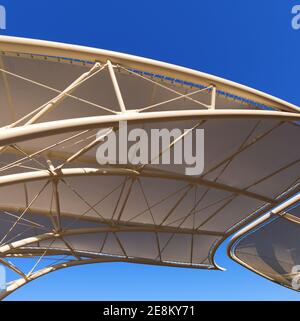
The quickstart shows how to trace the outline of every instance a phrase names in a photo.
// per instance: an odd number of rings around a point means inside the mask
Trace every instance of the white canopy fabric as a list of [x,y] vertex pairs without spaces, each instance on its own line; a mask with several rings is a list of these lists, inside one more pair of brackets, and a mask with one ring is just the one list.
[[300,192],[280,206],[280,210],[273,211],[252,224],[243,231],[240,232],[234,237],[229,246],[229,252],[231,257],[236,261],[245,267],[270,280],[291,289],[298,291],[300,290],[300,253],[299,249],[300,215]]
[[[283,201],[298,189],[300,164],[299,133],[300,108],[279,99],[232,82],[184,68],[137,57],[90,48],[0,36],[0,149],[1,153],[0,176],[0,244],[1,262],[23,277],[8,287],[5,295],[41,275],[63,267],[107,261],[120,261],[195,268],[220,269],[213,259],[219,245],[232,233]],[[168,165],[99,165],[96,159],[96,151],[99,145],[96,134],[102,127],[118,133],[120,120],[128,120],[128,129],[142,128],[149,133],[151,129],[188,129],[194,137],[196,127],[205,130],[204,172],[198,176],[186,176],[184,166],[172,163]],[[40,256],[39,265],[47,257],[53,257],[53,262],[38,271],[37,264],[28,276],[6,259]]]

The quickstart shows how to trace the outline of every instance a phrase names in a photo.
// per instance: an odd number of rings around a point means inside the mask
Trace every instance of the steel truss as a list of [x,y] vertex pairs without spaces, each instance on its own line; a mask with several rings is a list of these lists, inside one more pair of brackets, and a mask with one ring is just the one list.
[[[90,69],[81,75],[62,91],[6,70],[2,61],[0,67],[3,77],[13,77],[56,92],[56,96],[52,99],[23,117],[0,129],[0,152],[22,157],[12,162],[0,166],[0,188],[8,185],[25,184],[35,181],[45,181],[45,186],[21,208],[8,204],[0,204],[1,211],[5,211],[16,219],[10,230],[3,237],[0,243],[0,262],[22,277],[9,285],[6,292],[1,293],[0,300],[17,289],[35,279],[53,271],[77,265],[106,262],[129,262],[183,267],[220,269],[214,261],[214,255],[219,245],[231,234],[269,209],[277,205],[298,189],[299,185],[293,184],[290,191],[280,197],[272,198],[249,191],[251,187],[300,161],[296,160],[248,187],[242,189],[206,179],[205,176],[215,169],[228,164],[238,155],[258,142],[284,123],[290,123],[300,120],[300,109],[295,106],[273,97],[243,86],[211,76],[186,69],[131,56],[73,46],[18,40],[1,36],[0,45],[3,54],[12,54],[18,52],[64,58],[81,59],[90,62]],[[155,169],[148,166],[143,167],[123,166],[94,166],[96,161],[85,154],[100,143],[100,139],[95,136],[93,130],[106,127],[109,132],[118,131],[119,121],[126,121],[130,124],[144,124],[154,122],[170,122],[176,120],[196,120],[202,123],[214,119],[236,119],[277,120],[278,124],[248,142],[247,140],[229,157],[222,160],[200,177],[193,177]],[[184,184],[180,197],[160,223],[146,224],[122,221],[122,215],[133,184],[138,182],[147,205],[146,209],[151,213],[151,207],[141,182],[141,178],[155,178],[178,181]],[[107,220],[66,181],[69,177],[82,176],[116,176],[125,178],[112,218]],[[163,249],[159,244],[158,233],[171,233],[172,237],[179,234],[216,236],[216,242],[212,247],[208,263],[194,264],[192,258],[189,263],[163,261],[162,256]],[[119,69],[172,92],[176,97],[135,110],[127,109],[116,74]],[[225,232],[203,230],[202,226],[214,217],[221,210],[241,195],[266,204],[244,221]],[[91,209],[98,215],[97,220],[105,226],[96,228],[66,229],[61,225],[61,219],[67,217],[75,220],[86,219],[84,212],[79,218],[72,213],[62,212],[59,188],[60,184],[65,184]],[[34,208],[34,204],[48,184],[52,186],[54,210],[51,210],[52,228],[44,233],[16,241],[9,241],[9,236],[16,226],[23,224],[29,228],[39,223],[25,219],[25,214],[47,215],[43,209]],[[84,83],[105,70],[108,71],[117,101],[119,110],[115,111],[76,96],[75,91]],[[121,256],[101,255],[77,250],[66,240],[65,236],[93,234],[96,233],[113,234],[123,252]],[[155,260],[130,257],[117,235],[119,231],[134,232],[152,232],[156,234],[157,240],[158,256]],[[57,108],[67,98],[79,101],[89,106],[107,111],[110,115],[76,118],[43,122],[43,118]],[[195,214],[197,206],[201,203],[210,189],[228,192],[229,196],[216,202],[221,206],[209,217],[199,225],[189,229],[181,226],[187,219]],[[272,110],[256,109],[218,109],[216,98],[225,92],[268,106],[272,105]],[[200,186],[207,190],[192,209],[184,216],[176,220],[181,223],[176,227],[163,224],[183,201],[188,193]],[[201,88],[189,93],[184,94],[147,75],[147,72],[152,74],[162,74],[168,77],[203,84]],[[18,143],[48,136],[70,133],[70,137],[41,149],[31,150],[18,147]],[[150,111],[167,103],[186,99],[199,105],[199,109],[188,110]],[[29,273],[25,273],[8,260],[13,257],[36,257],[40,257]],[[74,153],[56,152],[55,147],[76,139],[82,139],[84,146]],[[67,255],[72,258],[37,270],[38,265],[48,255]],[[210,96],[210,104],[196,100],[194,95],[201,92],[207,92]],[[65,250],[55,248],[52,244],[57,239],[62,240],[66,246]],[[38,243],[46,240],[50,241],[49,247],[36,247]],[[10,174],[5,173],[14,169],[26,169],[25,172]],[[90,167],[69,167],[79,163],[89,163]],[[8,82],[4,81],[7,97],[11,96]],[[12,100],[8,99],[12,114],[15,114]],[[58,165],[54,165],[51,157],[62,162]],[[47,160],[46,165],[40,161],[41,156]],[[132,181],[129,187],[125,186],[127,181]],[[168,146],[171,150],[176,142]],[[255,132],[255,126],[248,137]],[[38,167],[28,166],[33,163]],[[20,212],[19,216],[13,213]],[[216,205],[212,203],[207,207]]]

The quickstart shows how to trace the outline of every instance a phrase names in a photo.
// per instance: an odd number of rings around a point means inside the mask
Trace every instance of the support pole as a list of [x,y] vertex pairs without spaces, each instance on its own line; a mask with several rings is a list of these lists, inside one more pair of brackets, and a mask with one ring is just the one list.
[[211,102],[210,109],[215,109],[216,107],[216,86],[214,85],[212,85],[211,96]]
[[121,112],[126,112],[126,109],[122,96],[117,79],[116,78],[115,71],[114,73],[113,67],[110,61],[111,60],[107,60],[107,63],[109,72],[113,85],[118,102]]

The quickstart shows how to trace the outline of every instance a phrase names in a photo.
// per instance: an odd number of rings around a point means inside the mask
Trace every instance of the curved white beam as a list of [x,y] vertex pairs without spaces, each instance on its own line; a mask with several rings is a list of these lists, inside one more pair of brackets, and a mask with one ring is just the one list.
[[[22,254],[26,254],[26,247],[35,243],[48,240],[59,239],[66,236],[82,235],[98,233],[104,233],[129,232],[149,231],[153,232],[153,229],[134,227],[120,226],[118,227],[112,226],[108,227],[105,227],[67,230],[61,231],[60,233],[52,232],[42,234],[30,237],[23,239],[4,245],[0,246],[0,257],[4,258],[10,255],[18,254],[17,250],[21,250]],[[114,255],[106,255],[113,259],[118,259],[122,258],[125,262],[130,259],[130,262],[138,261],[139,262],[143,261],[148,260],[147,258],[143,258],[129,257]],[[76,253],[78,253],[82,256],[104,256],[104,254],[94,254],[90,252],[80,251],[76,250]],[[180,262],[158,261],[153,259],[149,259],[149,260],[153,262],[164,264],[168,264],[170,266],[178,265]],[[189,264],[184,262],[180,265],[197,266],[198,268],[199,264]],[[27,254],[31,254],[31,248],[28,248]],[[167,228],[164,232],[169,233]],[[66,251],[66,249],[62,249],[62,251]],[[55,248],[52,250],[57,251]],[[161,230],[158,232],[162,232]]]
[[240,84],[211,75],[187,68],[182,67],[167,63],[126,54],[93,48],[75,45],[31,39],[5,36],[0,36],[0,51],[5,52],[24,53],[66,58],[94,62],[100,61],[104,63],[108,60],[115,64],[119,64],[126,67],[185,81],[206,86],[215,85],[218,90],[250,100],[260,104],[284,110],[289,110],[300,111],[298,107],[283,100],[257,90]]
[[[140,231],[151,232],[158,232],[176,234],[193,234],[225,237],[226,233],[218,231],[195,229],[191,228],[166,226],[157,225],[146,223],[132,222],[124,221],[120,221],[108,219],[107,220],[99,218],[83,216],[81,218],[78,214],[67,212],[61,212],[61,216],[64,218],[77,220],[79,216],[81,220],[87,222],[102,223],[108,226],[115,227],[116,230],[104,230],[101,228],[91,228],[83,231],[87,233],[91,233],[120,231],[129,231],[136,232]],[[36,208],[30,207],[27,212],[39,216],[43,216],[49,215],[49,211],[45,209]],[[4,205],[0,205],[0,210],[3,211],[15,212],[20,211],[24,211],[27,207],[19,207]]]
[[211,265],[198,265],[198,266],[186,264],[164,262],[160,262],[155,260],[150,259],[146,259],[128,258],[103,256],[95,259],[74,260],[58,264],[44,268],[38,271],[33,273],[26,278],[21,278],[13,282],[7,287],[6,291],[0,292],[0,301],[21,287],[45,275],[59,270],[65,268],[83,265],[99,263],[120,262],[140,264],[155,265],[176,267],[185,268],[190,268],[218,270],[223,270],[218,267]]
[[27,246],[34,243],[43,241],[67,236],[82,235],[104,233],[127,232],[152,232],[178,234],[192,234],[214,236],[223,236],[226,234],[219,232],[209,231],[192,229],[184,228],[168,227],[160,226],[150,226],[146,224],[134,224],[128,225],[121,223],[118,225],[109,226],[93,228],[87,228],[71,229],[63,230],[59,233],[55,232],[50,232],[30,237],[7,244],[0,246],[0,257],[4,257],[8,253],[12,253],[16,250],[21,247]]
[[[135,227],[133,226],[121,226],[110,226],[94,228],[85,228],[76,229],[64,230],[59,233],[53,232],[46,233],[30,237],[7,244],[0,246],[0,257],[4,258],[6,254],[16,253],[16,250],[35,243],[43,241],[50,240],[67,236],[81,235],[101,233],[131,232],[155,232],[164,233],[187,234],[206,234],[212,236],[224,236],[224,233],[213,232],[207,231],[199,231],[188,229],[190,230],[185,229],[171,228],[145,227],[139,225]],[[89,253],[83,251],[81,253]],[[30,250],[27,252],[30,253]]]
[[0,146],[8,145],[22,141],[39,138],[45,136],[53,135],[85,129],[91,129],[105,127],[118,127],[120,121],[127,121],[130,123],[140,123],[179,120],[188,119],[186,120],[219,119],[225,118],[234,119],[272,119],[286,121],[300,121],[300,113],[258,110],[238,110],[212,109],[210,110],[189,110],[171,111],[149,112],[138,113],[133,111],[115,115],[95,116],[69,119],[53,121],[12,128],[4,128],[0,129]]
[[230,255],[234,255],[234,253],[230,250],[237,239],[248,233],[252,230],[253,230],[265,222],[274,215],[278,215],[287,208],[296,203],[300,200],[300,192],[294,196],[283,202],[279,205],[274,208],[261,217],[240,230],[234,235],[229,244],[228,247]]
[[15,291],[26,284],[32,281],[49,273],[65,268],[73,266],[88,264],[97,263],[109,262],[114,261],[112,258],[105,257],[105,258],[92,259],[86,260],[75,260],[67,262],[44,268],[36,272],[25,278],[25,277],[19,279],[14,281],[7,287],[5,291],[1,291],[0,294],[0,301],[2,300]]
[[227,246],[227,253],[230,258],[244,267],[269,280],[280,284],[281,280],[283,287],[286,281],[286,280],[283,276],[279,275],[276,277],[278,281],[276,281],[270,276],[262,272],[255,269],[245,262],[240,259],[235,253],[235,247],[241,239],[245,237],[250,233],[254,231],[258,228],[264,224],[267,224],[268,220],[272,218],[272,216],[281,215],[284,219],[284,210],[295,204],[300,201],[300,191],[294,195],[283,202],[279,205],[268,211],[265,214],[238,231],[231,239]]
[[277,204],[276,200],[267,197],[263,195],[248,191],[244,189],[240,189],[235,187],[211,181],[198,177],[189,176],[170,172],[152,169],[144,169],[140,172],[137,170],[125,168],[120,168],[116,166],[115,168],[111,167],[89,168],[63,168],[56,172],[53,172],[46,170],[35,171],[15,174],[0,176],[0,187],[3,186],[40,180],[47,179],[51,180],[52,179],[56,180],[58,178],[80,176],[122,176],[139,177],[158,178],[182,181],[190,184],[194,184],[216,189],[251,198],[272,204]]
[[[153,259],[115,256],[103,255],[95,258],[80,260],[76,260],[67,262],[44,268],[34,273],[27,275],[24,274],[19,270],[7,263],[7,267],[22,275],[22,278],[14,281],[7,287],[6,291],[0,292],[0,300],[2,300],[16,290],[26,284],[42,276],[60,269],[78,265],[87,264],[106,262],[120,262],[144,264],[167,266],[185,267],[201,269],[202,268],[219,269],[218,265],[194,264],[182,263],[178,262],[160,261]],[[89,233],[96,233],[101,232],[105,233],[109,232],[128,231],[140,231],[140,228],[120,227],[102,227],[102,228],[66,230],[58,234],[54,232],[47,233],[17,241],[0,247],[1,258],[10,253],[14,253],[15,250],[23,248],[34,243],[55,238],[60,238],[66,236],[77,235],[81,235]],[[75,251],[75,254],[84,256],[85,252],[79,252]],[[26,251],[26,247],[22,252]],[[30,249],[28,249],[28,253],[30,253]]]

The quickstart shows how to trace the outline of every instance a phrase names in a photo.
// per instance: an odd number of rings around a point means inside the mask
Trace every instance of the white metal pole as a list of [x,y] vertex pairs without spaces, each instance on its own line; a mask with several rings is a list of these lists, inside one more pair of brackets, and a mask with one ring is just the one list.
[[116,78],[115,71],[114,73],[113,67],[110,61],[111,60],[107,60],[108,68],[109,72],[113,85],[116,95],[119,105],[120,109],[122,112],[126,112],[126,108],[124,102],[118,82]]

